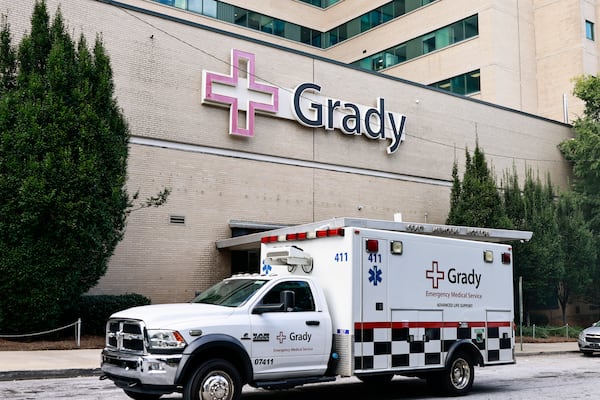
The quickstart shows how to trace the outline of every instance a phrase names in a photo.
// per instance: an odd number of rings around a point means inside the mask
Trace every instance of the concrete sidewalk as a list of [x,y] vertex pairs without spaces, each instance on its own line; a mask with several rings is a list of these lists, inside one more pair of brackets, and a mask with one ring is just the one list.
[[0,381],[23,379],[35,379],[65,377],[84,376],[100,375],[101,349],[78,349],[76,350],[50,350],[28,351],[0,351]]
[[[101,357],[101,349],[81,349],[79,350],[52,350],[30,351],[0,351],[0,381],[14,380],[51,378],[101,375],[100,365]],[[543,355],[558,354],[568,352],[579,352],[577,342],[541,343],[522,343],[517,342],[515,348],[517,358],[526,355]]]

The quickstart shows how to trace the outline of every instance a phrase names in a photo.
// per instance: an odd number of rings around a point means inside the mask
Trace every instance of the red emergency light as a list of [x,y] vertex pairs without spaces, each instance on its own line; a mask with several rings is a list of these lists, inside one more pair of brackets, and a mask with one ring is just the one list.
[[261,237],[261,243],[269,243],[290,241],[305,240],[309,239],[329,237],[340,236],[345,236],[344,228],[335,228],[331,229],[325,229],[307,232],[291,233],[279,236],[275,235]]
[[368,239],[367,238],[365,248],[366,246],[366,251],[370,253],[377,253],[378,251],[378,240],[370,239]]

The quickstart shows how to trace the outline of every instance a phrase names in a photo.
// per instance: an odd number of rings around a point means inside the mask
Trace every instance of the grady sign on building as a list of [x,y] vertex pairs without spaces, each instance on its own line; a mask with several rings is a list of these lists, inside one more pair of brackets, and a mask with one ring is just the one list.
[[[203,77],[203,102],[228,106],[230,110],[229,121],[229,134],[254,137],[255,112],[263,111],[278,117],[295,119],[300,123],[311,128],[340,129],[344,134],[355,135],[364,135],[371,139],[391,140],[386,152],[394,154],[403,139],[406,116],[385,110],[385,100],[377,97],[377,108],[368,107],[320,96],[321,86],[313,83],[302,83],[292,90],[279,90],[276,86],[257,82],[255,72],[255,58],[254,54],[232,49],[230,75],[224,75],[204,70]],[[245,127],[240,126],[239,114],[241,110],[245,113],[246,121]],[[220,94],[216,87],[223,84]],[[263,101],[257,98],[261,96],[266,97]]]
[[[150,1],[45,0],[52,17],[59,5],[66,24],[76,39],[82,32],[90,43],[100,33],[111,60],[117,100],[129,123],[131,134],[128,167],[128,190],[146,198],[167,187],[173,190],[165,206],[130,213],[124,238],[111,260],[107,273],[90,293],[97,294],[141,293],[156,302],[186,301],[217,280],[234,272],[258,270],[258,244],[216,246],[235,235],[341,216],[389,219],[400,212],[404,221],[443,223],[448,213],[452,165],[457,160],[462,174],[466,148],[473,151],[477,140],[498,177],[513,166],[522,178],[527,166],[543,175],[549,173],[555,186],[567,187],[568,167],[556,146],[572,134],[568,125],[434,89],[408,81],[364,70],[285,46],[243,35],[244,29],[202,15]],[[0,0],[0,13],[7,15],[15,42],[29,29],[34,0]],[[291,1],[295,8],[312,6]],[[289,0],[279,2],[284,8]]]

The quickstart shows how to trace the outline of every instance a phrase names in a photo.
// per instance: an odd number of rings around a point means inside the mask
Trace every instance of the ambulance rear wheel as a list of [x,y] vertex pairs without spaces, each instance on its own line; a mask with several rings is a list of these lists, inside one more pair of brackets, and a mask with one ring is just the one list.
[[474,368],[472,359],[466,352],[458,352],[453,357],[449,365],[449,368],[442,373],[440,381],[442,388],[448,395],[459,396],[467,394],[471,389],[474,379]]
[[184,400],[240,400],[242,392],[242,381],[239,373],[231,363],[225,360],[219,359],[213,359],[205,362],[199,365],[185,384],[183,396]]

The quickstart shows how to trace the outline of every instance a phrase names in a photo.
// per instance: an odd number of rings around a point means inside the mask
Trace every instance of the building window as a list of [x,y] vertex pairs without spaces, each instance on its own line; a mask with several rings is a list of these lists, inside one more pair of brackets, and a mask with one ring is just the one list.
[[586,20],[585,22],[586,32],[586,38],[590,40],[595,40],[594,29],[594,23],[590,21]]
[[352,63],[352,65],[362,68],[376,71],[396,65],[409,60],[471,38],[478,35],[478,14],[467,18],[424,35],[410,40],[378,53]]
[[[150,0],[152,1],[190,11],[255,30],[261,31],[265,33],[282,37],[316,47],[327,48],[375,27],[439,0],[394,0],[387,3],[332,29],[326,32],[322,32],[289,22],[281,20],[215,0]],[[335,4],[341,0],[299,0],[318,7],[325,8]]]
[[322,8],[326,8],[340,1],[341,0],[300,0],[300,1]]
[[457,94],[464,95],[468,95],[480,92],[480,70],[476,70],[470,72],[437,82],[429,85],[430,86]]

